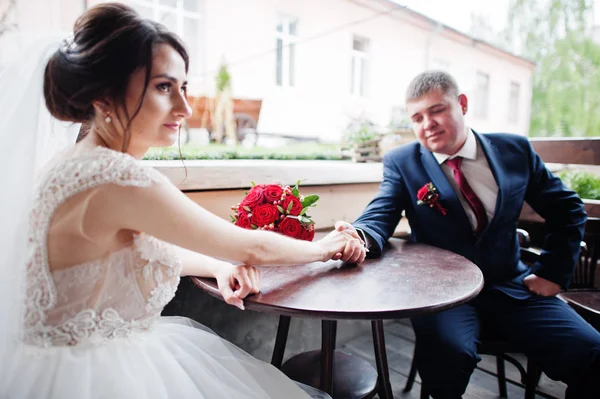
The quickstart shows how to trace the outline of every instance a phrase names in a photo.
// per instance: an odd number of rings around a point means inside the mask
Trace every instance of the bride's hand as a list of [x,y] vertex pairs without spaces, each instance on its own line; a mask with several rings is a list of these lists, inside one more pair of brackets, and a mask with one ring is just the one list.
[[226,303],[237,307],[244,311],[243,298],[251,294],[255,294],[259,292],[261,287],[261,277],[260,270],[252,266],[242,265],[237,266],[233,265],[229,265],[219,268],[215,275],[218,284],[218,288]]
[[[332,259],[337,260],[341,259],[346,261],[350,259],[356,259],[355,262],[363,261],[366,255],[366,251],[360,239],[355,238],[350,232],[334,230],[322,239],[316,242],[325,249],[326,257],[322,260],[325,261]],[[344,253],[352,255],[347,257],[346,256],[342,259]]]

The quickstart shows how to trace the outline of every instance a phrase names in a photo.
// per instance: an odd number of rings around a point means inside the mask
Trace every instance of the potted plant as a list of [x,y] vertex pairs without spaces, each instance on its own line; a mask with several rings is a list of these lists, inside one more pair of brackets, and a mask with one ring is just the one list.
[[383,136],[376,130],[376,126],[372,122],[367,119],[359,119],[351,122],[347,127],[344,141],[349,152],[352,160],[356,162],[377,162],[381,161],[382,157],[380,149],[380,143]]

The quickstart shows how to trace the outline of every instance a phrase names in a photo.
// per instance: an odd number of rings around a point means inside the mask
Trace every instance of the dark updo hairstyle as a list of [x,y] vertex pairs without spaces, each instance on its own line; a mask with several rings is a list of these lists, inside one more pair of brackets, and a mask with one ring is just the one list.
[[[154,47],[159,44],[167,44],[179,53],[185,62],[185,70],[188,71],[189,59],[186,49],[180,39],[163,25],[140,17],[133,8],[117,3],[104,3],[91,8],[78,18],[74,26],[73,38],[66,41],[63,46],[52,55],[45,69],[44,82],[44,94],[47,107],[52,115],[59,120],[77,122],[89,125],[95,116],[94,101],[104,98],[112,99],[115,106],[124,110],[127,121],[118,120],[125,128],[122,152],[126,151],[131,137],[131,123],[141,109],[150,78]],[[132,115],[129,115],[125,107],[125,95],[130,76],[139,68],[144,68],[146,73],[144,88],[140,101]]]

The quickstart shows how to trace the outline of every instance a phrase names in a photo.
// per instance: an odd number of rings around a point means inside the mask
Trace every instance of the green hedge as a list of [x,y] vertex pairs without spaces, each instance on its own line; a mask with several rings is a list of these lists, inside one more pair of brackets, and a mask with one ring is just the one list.
[[236,159],[259,160],[343,160],[339,145],[331,145],[308,143],[301,143],[299,144],[276,148],[270,148],[256,147],[252,148],[238,147],[233,147],[222,145],[194,146],[182,146],[180,156],[179,149],[171,147],[167,148],[151,148],[143,159],[150,160],[180,160],[182,155],[184,160],[225,160]]
[[569,170],[556,173],[568,187],[573,190],[583,199],[587,199],[600,200],[600,177],[595,174],[589,172],[577,170]]

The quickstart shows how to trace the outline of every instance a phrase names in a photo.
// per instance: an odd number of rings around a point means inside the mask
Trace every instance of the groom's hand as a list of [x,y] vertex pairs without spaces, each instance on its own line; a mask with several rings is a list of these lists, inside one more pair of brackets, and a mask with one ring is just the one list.
[[545,279],[534,274],[532,274],[524,278],[524,285],[533,293],[542,296],[553,296],[557,295],[560,291],[560,286],[553,282]]
[[335,223],[335,230],[349,234],[357,240],[350,240],[346,246],[342,254],[341,260],[351,263],[359,263],[363,262],[366,256],[366,247],[364,242],[361,237],[356,230],[350,223],[343,221],[339,221]]

